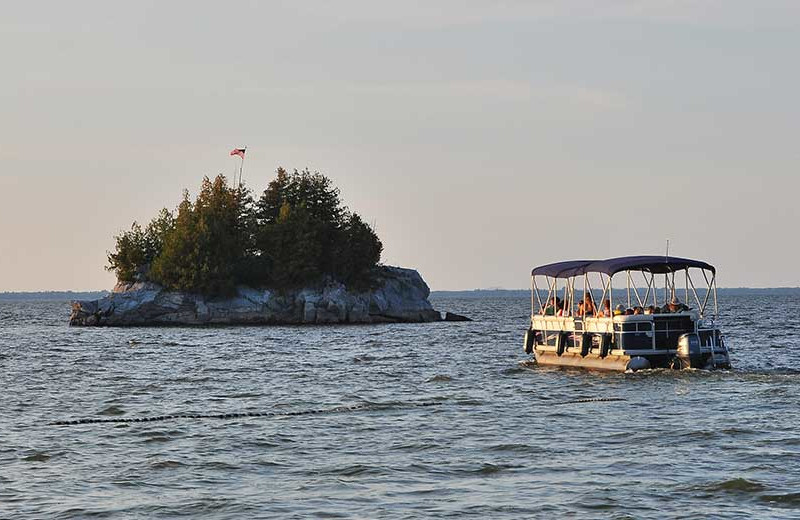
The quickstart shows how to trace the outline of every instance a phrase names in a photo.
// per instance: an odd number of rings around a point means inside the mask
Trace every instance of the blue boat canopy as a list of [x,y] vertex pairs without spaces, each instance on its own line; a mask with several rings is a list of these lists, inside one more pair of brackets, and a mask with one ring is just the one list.
[[535,276],[537,275],[548,276],[556,278],[567,278],[583,274],[588,271],[584,268],[597,261],[593,260],[575,260],[571,261],[567,261],[554,263],[538,267],[532,270],[532,275]]
[[715,268],[706,262],[683,258],[659,256],[645,256],[633,256],[621,257],[603,260],[577,260],[553,263],[538,267],[532,270],[532,276],[542,275],[557,278],[568,278],[592,272],[604,273],[610,276],[616,273],[629,270],[649,272],[655,274],[671,273],[689,268],[698,268],[708,270],[715,274]]

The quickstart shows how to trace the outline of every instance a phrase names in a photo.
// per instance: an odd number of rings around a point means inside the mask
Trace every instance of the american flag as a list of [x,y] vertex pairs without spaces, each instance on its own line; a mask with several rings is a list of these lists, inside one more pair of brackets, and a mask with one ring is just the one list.
[[232,156],[236,155],[242,158],[244,158],[245,153],[246,149],[242,148],[236,148],[231,151],[230,154]]

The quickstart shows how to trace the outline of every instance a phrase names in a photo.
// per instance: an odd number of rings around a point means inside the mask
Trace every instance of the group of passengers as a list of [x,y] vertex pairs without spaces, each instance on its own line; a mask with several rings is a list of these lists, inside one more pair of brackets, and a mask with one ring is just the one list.
[[[608,317],[626,315],[641,315],[678,313],[684,311],[689,310],[689,307],[682,303],[674,295],[670,302],[663,307],[650,305],[646,307],[638,306],[631,308],[626,308],[621,304],[616,306],[612,312],[610,299],[603,299],[602,309],[597,310],[590,295],[586,294],[583,301],[578,302],[578,306],[574,316],[579,317]],[[565,308],[564,302],[558,297],[554,296],[543,310],[543,315],[565,317],[570,316],[570,310]]]

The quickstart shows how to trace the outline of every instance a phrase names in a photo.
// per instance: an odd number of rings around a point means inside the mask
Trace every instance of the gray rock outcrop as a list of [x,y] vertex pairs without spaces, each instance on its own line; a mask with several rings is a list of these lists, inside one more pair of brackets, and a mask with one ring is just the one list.
[[275,291],[241,286],[231,298],[209,298],[202,295],[170,291],[150,282],[118,284],[110,295],[98,300],[73,302],[69,325],[78,326],[204,325],[227,324],[308,324],[421,322],[441,321],[441,316],[428,301],[430,289],[416,270],[384,266],[380,270],[377,288],[363,292],[348,291],[343,284],[331,282],[322,287],[290,291]]

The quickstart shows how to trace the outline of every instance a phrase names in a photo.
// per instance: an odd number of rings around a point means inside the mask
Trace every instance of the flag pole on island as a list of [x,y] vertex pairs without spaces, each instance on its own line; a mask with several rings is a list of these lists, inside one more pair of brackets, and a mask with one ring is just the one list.
[[[240,157],[241,159],[239,174],[238,188],[241,188],[243,163],[245,158],[246,146],[243,148],[237,148],[233,149],[230,153],[231,157],[235,155]],[[234,181],[235,184],[235,178]]]

